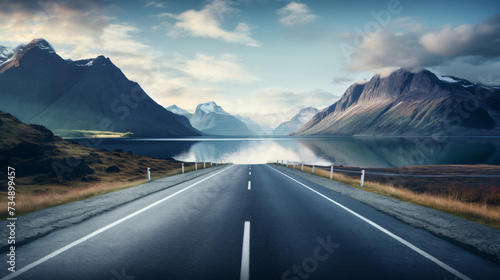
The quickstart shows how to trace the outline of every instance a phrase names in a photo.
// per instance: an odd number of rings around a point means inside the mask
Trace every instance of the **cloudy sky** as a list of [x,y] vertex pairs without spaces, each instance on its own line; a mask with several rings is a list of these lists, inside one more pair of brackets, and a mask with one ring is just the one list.
[[496,1],[435,1],[388,0],[380,1],[258,0],[160,1],[135,0],[131,1],[105,0],[0,0],[0,46],[14,47],[35,38],[46,38],[64,59],[92,58],[102,54],[108,57],[132,80],[139,82],[149,95],[164,107],[174,104],[193,112],[197,104],[213,100],[231,113],[249,116],[265,125],[274,126],[291,117],[302,107],[313,106],[321,109],[334,103],[353,82],[369,78],[375,73],[386,73],[398,67],[416,69],[427,68],[437,73],[453,75],[484,83],[500,83],[500,3]]

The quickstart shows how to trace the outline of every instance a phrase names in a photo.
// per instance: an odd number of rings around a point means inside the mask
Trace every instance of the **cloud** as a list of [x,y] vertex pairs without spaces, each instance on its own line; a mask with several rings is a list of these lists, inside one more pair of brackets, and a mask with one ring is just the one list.
[[194,59],[188,60],[176,68],[199,80],[211,82],[233,82],[248,83],[260,80],[260,79],[244,70],[237,62],[237,56],[227,54],[219,55],[218,57],[205,55],[203,54],[197,53]]
[[228,2],[221,0],[214,0],[199,11],[193,10],[188,10],[178,15],[166,13],[160,15],[161,18],[166,17],[176,20],[175,24],[172,25],[168,32],[168,35],[173,37],[184,36],[189,36],[214,39],[229,43],[242,44],[248,46],[257,47],[261,46],[261,43],[251,37],[250,27],[245,23],[241,22],[237,24],[233,31],[225,30],[222,26],[223,21],[226,16],[234,14],[237,10],[231,7]]
[[164,4],[161,2],[150,1],[146,1],[144,8],[145,7],[151,7],[160,8],[164,8]]
[[487,21],[476,25],[463,25],[453,28],[446,26],[435,32],[424,34],[419,41],[427,51],[438,55],[450,57],[472,56],[491,57],[496,57],[500,56],[500,14],[494,16]]
[[[89,39],[101,37],[103,31],[109,24],[110,18],[104,14],[105,8],[99,2],[93,1],[69,1],[64,4],[54,1],[39,1],[36,5],[31,1],[11,1],[7,0],[0,3],[0,31],[2,35],[2,41],[21,42],[29,42],[32,38],[45,37],[55,43],[67,43],[80,44],[89,43]],[[97,40],[91,40],[90,45],[95,44]]]
[[317,18],[317,15],[312,14],[310,10],[306,4],[296,2],[292,1],[284,7],[276,11],[280,16],[280,20],[279,18],[280,23],[286,26],[292,27],[293,26],[301,25],[309,23],[313,21]]
[[[356,34],[350,33],[342,35],[343,42],[341,46],[348,61],[346,69],[350,71],[371,71],[376,72],[386,69],[400,67],[412,69],[431,68],[437,69],[441,66],[445,69],[451,69],[447,65],[453,64],[454,60],[460,61],[461,66],[467,65],[477,67],[491,63],[491,59],[500,59],[500,15],[495,15],[486,21],[478,24],[464,25],[453,28],[449,26],[443,26],[430,30],[419,23],[412,23],[407,20],[396,20],[387,29],[368,34]],[[477,80],[477,75],[467,75],[462,77]],[[392,30],[399,29],[396,33]],[[492,67],[485,67],[486,70]],[[403,33],[401,29],[405,29]]]

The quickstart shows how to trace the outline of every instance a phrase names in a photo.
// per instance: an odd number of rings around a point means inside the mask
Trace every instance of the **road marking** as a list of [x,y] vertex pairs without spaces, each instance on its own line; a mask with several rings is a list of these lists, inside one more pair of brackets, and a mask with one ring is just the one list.
[[249,175],[251,175],[251,171],[250,170]]
[[465,280],[472,280],[470,278],[451,267],[429,254],[407,241],[386,229],[372,221],[357,213],[343,205],[326,196],[295,179],[273,168],[268,165],[271,169],[279,173],[297,183],[313,192],[335,204],[348,212],[359,218],[372,226],[388,235],[413,250],[419,254],[435,263],[454,275],[459,278]]
[[249,266],[250,258],[249,260],[250,252],[250,222],[245,220],[244,229],[243,241],[242,250],[241,269],[240,276],[240,280],[248,280],[249,278]]
[[251,190],[251,181],[248,181],[248,190]]
[[35,267],[56,256],[81,243],[111,228],[141,213],[189,189],[200,183],[205,181],[229,169],[235,165],[232,165],[210,176],[195,183],[164,198],[141,209],[118,220],[77,240],[32,263],[26,266],[7,276],[0,279],[1,280],[6,280],[11,279],[18,276],[23,273]]

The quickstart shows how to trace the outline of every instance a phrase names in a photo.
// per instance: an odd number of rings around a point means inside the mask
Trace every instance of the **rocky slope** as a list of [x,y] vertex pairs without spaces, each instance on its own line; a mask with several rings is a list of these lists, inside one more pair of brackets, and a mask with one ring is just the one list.
[[426,70],[416,73],[404,69],[400,69],[385,77],[376,74],[369,82],[362,84],[354,84],[348,88],[339,101],[320,112],[292,135],[364,135],[411,136],[456,135],[464,136],[477,135],[500,135],[500,88],[481,85],[457,78],[437,76],[431,72]]
[[0,110],[13,114],[23,122],[41,124],[53,130],[88,130],[126,132],[131,132],[137,137],[164,137],[182,135],[200,135],[200,132],[193,128],[185,117],[174,114],[166,110],[149,97],[138,84],[127,79],[120,69],[113,64],[110,59],[100,55],[96,58],[76,61],[64,60],[59,56],[48,42],[43,39],[36,39],[25,45],[18,46],[12,57],[0,64],[0,96],[3,100],[0,104]]

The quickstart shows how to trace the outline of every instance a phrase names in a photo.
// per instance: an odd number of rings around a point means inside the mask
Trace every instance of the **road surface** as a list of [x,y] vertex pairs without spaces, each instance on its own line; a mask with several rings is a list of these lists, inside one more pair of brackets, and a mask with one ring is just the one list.
[[[498,279],[500,266],[422,230],[407,225],[366,205],[286,172],[267,165],[234,165],[142,198],[70,227],[56,231],[16,249],[16,273],[10,273],[6,267],[0,272],[2,279],[205,279],[442,279]],[[6,252],[2,252],[2,263],[6,263]]]

